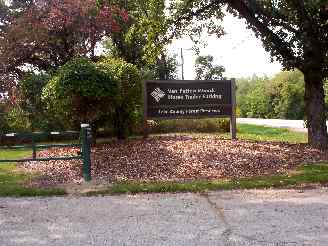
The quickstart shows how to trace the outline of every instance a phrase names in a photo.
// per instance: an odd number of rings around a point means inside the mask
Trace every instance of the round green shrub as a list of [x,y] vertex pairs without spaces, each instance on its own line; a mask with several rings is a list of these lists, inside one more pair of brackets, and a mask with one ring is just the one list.
[[140,73],[138,69],[135,65],[128,63],[121,59],[107,59],[100,62],[99,64],[104,67],[113,74],[115,79],[118,83],[119,92],[114,103],[114,110],[111,116],[111,121],[113,129],[114,127],[115,135],[119,138],[124,138],[131,133],[141,118],[140,110],[141,100],[141,77]]
[[83,122],[91,124],[93,130],[106,126],[114,129],[115,133],[118,138],[125,138],[131,131],[138,118],[141,99],[141,77],[137,68],[133,65],[119,59],[109,59],[96,63],[89,60],[80,58],[70,61],[58,70],[56,75],[50,80],[43,90],[42,95],[42,100],[46,105],[47,111],[64,121],[66,126],[77,128],[79,124]]
[[66,127],[76,127],[82,122],[91,124],[96,126],[104,117],[114,110],[114,104],[118,99],[119,90],[118,81],[114,78],[113,73],[103,66],[86,59],[78,58],[80,59],[74,59],[60,68],[57,73],[48,83],[43,90],[42,95],[42,100],[46,105],[48,112],[62,119],[65,123]]

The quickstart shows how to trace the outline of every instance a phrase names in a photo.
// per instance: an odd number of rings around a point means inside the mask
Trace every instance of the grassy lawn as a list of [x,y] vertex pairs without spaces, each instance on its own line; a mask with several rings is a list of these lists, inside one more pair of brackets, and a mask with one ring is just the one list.
[[[270,127],[260,126],[245,124],[238,124],[237,127],[237,138],[240,139],[252,140],[261,141],[275,141],[295,143],[306,143],[307,141],[307,133],[290,131],[290,130],[283,128],[274,128]],[[223,134],[223,136],[227,137],[231,137],[230,136],[229,134]]]
[[[287,129],[283,128],[275,128],[271,127],[261,126],[246,124],[237,124],[237,138],[245,140],[266,141],[273,141],[295,143],[307,143],[307,133],[303,132],[299,132],[291,131]],[[186,135],[186,134],[194,136],[199,137],[211,135],[225,138],[230,139],[231,137],[230,133],[225,133],[215,132],[209,133],[187,132],[175,132],[177,133],[161,134],[153,134],[150,136],[177,135]],[[106,139],[102,139],[101,143],[106,143]],[[111,138],[108,142],[112,142]]]
[[20,159],[26,157],[31,156],[32,151],[30,150],[0,150],[0,157],[1,161],[3,159]]
[[195,181],[183,183],[173,182],[160,182],[142,183],[132,182],[116,183],[110,188],[99,191],[88,192],[87,195],[123,194],[126,193],[154,193],[177,192],[204,192],[212,190],[250,189],[259,188],[295,187],[303,185],[316,184],[324,184],[328,183],[328,164],[314,164],[312,165],[304,165],[299,167],[294,171],[288,174],[282,175],[267,176],[246,178],[227,180],[201,181]]
[[[67,193],[63,189],[51,188],[44,189],[27,187],[24,184],[34,177],[21,171],[17,168],[16,164],[10,163],[0,163],[0,197],[11,196],[17,197],[26,196],[42,196],[59,195],[63,195]],[[31,156],[31,150],[0,150],[0,159],[18,159],[26,157]]]

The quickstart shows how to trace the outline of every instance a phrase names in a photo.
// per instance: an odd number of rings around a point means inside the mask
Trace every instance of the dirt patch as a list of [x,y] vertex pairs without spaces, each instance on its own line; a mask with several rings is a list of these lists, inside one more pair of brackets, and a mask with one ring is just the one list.
[[[108,182],[128,180],[143,181],[163,181],[201,179],[210,179],[253,176],[282,173],[300,164],[328,160],[328,152],[313,149],[304,144],[293,144],[270,142],[237,141],[225,140],[213,137],[198,137],[181,136],[177,137],[159,137],[147,139],[130,140],[103,145],[98,145],[92,149],[92,175],[94,179]],[[81,183],[81,169],[82,161],[51,161],[35,163],[25,163],[24,168],[31,171],[37,171],[43,174],[40,180],[43,184],[74,183]],[[53,149],[40,152],[39,156],[52,156],[76,154],[80,149],[75,148]]]

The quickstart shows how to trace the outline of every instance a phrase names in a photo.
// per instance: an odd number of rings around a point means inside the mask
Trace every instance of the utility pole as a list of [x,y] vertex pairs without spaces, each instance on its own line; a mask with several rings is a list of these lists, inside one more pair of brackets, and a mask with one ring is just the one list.
[[184,80],[184,61],[183,52],[183,48],[180,49],[181,61],[181,68],[182,76],[182,80]]
[[184,59],[183,50],[189,51],[187,50],[192,50],[192,48],[180,48],[180,52],[181,64],[178,65],[181,66],[181,79],[184,80]]

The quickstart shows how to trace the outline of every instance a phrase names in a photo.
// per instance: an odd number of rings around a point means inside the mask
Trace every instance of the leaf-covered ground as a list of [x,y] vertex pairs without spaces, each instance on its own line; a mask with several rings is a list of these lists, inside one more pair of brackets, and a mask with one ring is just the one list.
[[[158,137],[145,140],[141,139],[116,142],[110,144],[98,145],[92,149],[92,174],[94,179],[111,182],[118,181],[161,181],[228,178],[245,177],[282,173],[300,164],[328,160],[328,151],[321,151],[311,148],[305,144],[291,144],[274,142],[234,141],[211,137],[202,137],[176,136],[174,137]],[[37,171],[43,174],[39,182],[50,184],[80,182],[82,174],[82,161],[51,161],[35,163],[24,163],[26,170]],[[40,156],[76,155],[79,150],[75,148],[65,149],[52,149],[40,152]]]

